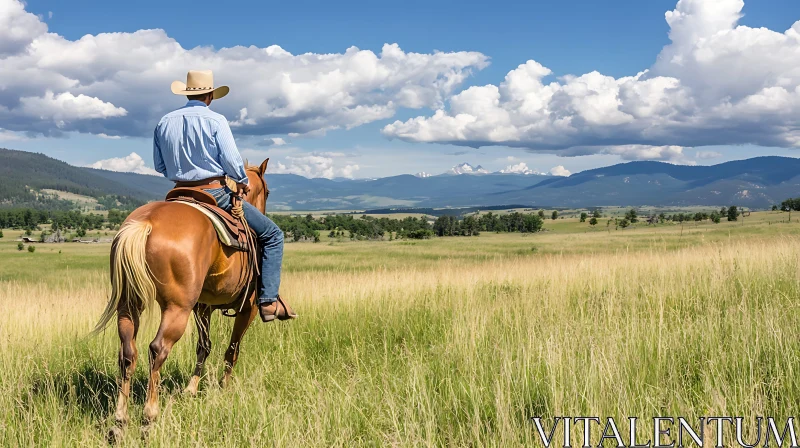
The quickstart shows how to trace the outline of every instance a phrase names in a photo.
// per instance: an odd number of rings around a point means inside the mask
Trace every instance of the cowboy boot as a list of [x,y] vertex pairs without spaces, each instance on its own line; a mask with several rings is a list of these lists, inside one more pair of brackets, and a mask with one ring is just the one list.
[[297,314],[286,304],[280,296],[278,296],[275,302],[259,304],[259,310],[260,316],[263,322],[270,322],[276,319],[281,320],[287,320],[296,318]]

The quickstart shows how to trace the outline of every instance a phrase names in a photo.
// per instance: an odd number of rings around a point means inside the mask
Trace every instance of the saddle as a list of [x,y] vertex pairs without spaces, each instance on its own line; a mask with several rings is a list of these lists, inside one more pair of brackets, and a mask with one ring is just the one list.
[[248,238],[248,230],[241,221],[218,206],[215,197],[198,187],[175,187],[166,194],[165,201],[172,202],[179,202],[193,207],[204,213],[212,222],[219,240],[222,245],[239,251],[248,252],[251,238]]

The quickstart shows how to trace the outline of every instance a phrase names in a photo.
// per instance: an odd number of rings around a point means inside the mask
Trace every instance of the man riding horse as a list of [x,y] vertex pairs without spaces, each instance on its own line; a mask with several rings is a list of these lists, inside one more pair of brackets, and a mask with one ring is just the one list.
[[[186,95],[189,100],[186,105],[165,115],[155,128],[153,143],[153,157],[156,170],[175,183],[177,187],[201,187],[215,198],[219,207],[230,212],[232,207],[231,191],[226,184],[226,177],[236,182],[237,194],[244,195],[249,191],[248,179],[242,159],[238,151],[228,123],[224,116],[213,111],[209,107],[213,100],[222,98],[230,92],[227,86],[214,87],[212,71],[190,71],[187,76],[187,82],[175,81],[170,88],[175,95]],[[260,316],[263,322],[296,318],[296,315],[279,294],[280,279],[283,251],[283,233],[274,222],[249,203],[242,202],[244,217],[258,239],[261,261],[258,303]]]
[[[210,326],[213,309],[236,310],[230,340],[224,355],[225,366],[220,385],[224,387],[230,381],[244,334],[258,313],[264,322],[291,319],[297,316],[280,297],[279,292],[284,233],[264,214],[268,192],[264,177],[269,158],[257,166],[244,166],[226,119],[208,108],[212,101],[227,95],[228,87],[215,88],[211,71],[191,71],[186,83],[174,82],[172,93],[189,96],[185,106],[164,116],[157,125],[154,135],[154,159],[156,169],[177,184],[164,201],[154,201],[137,208],[123,222],[112,243],[110,258],[111,295],[95,329],[99,333],[115,316],[120,341],[119,364],[121,378],[115,414],[116,425],[108,435],[116,438],[129,419],[128,408],[132,390],[131,383],[138,359],[137,337],[142,313],[156,303],[161,312],[158,330],[148,349],[150,371],[143,414],[146,423],[154,421],[159,415],[159,398],[160,371],[172,348],[185,332],[190,314],[194,311],[198,335],[195,369],[185,390],[190,396],[198,393],[204,364],[211,350]],[[253,261],[260,261],[260,279],[253,278]],[[252,242],[251,230],[259,244]],[[259,283],[256,295],[253,283]],[[243,216],[250,229],[240,220]]]

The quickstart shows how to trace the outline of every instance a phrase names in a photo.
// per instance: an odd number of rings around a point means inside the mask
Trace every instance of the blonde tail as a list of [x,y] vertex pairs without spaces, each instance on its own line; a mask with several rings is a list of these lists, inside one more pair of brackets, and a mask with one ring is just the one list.
[[93,332],[96,334],[105,328],[117,312],[121,300],[125,300],[129,312],[139,314],[156,298],[156,286],[146,261],[146,241],[153,227],[149,222],[137,221],[131,221],[125,223],[115,237],[112,246],[111,278],[112,290],[110,299]]

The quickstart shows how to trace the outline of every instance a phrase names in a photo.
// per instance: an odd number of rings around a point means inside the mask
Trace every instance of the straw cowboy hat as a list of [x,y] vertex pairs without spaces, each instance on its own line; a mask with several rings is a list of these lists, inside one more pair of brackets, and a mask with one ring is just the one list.
[[210,92],[214,92],[213,99],[219,99],[227,95],[230,90],[228,86],[222,86],[215,88],[213,80],[213,74],[211,70],[192,70],[187,73],[187,79],[186,83],[179,81],[174,81],[171,85],[172,93],[183,96],[190,95],[202,95]]

